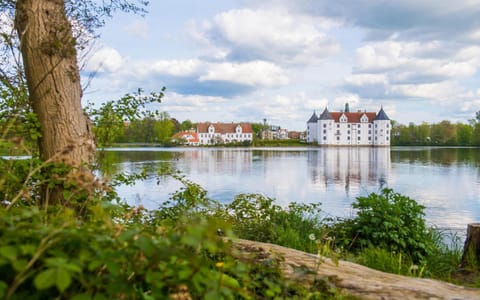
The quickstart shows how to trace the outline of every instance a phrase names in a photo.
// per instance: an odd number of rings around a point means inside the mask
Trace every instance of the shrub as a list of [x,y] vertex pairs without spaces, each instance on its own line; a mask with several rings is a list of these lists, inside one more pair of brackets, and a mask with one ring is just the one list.
[[357,209],[357,216],[351,220],[347,220],[343,225],[346,238],[343,242],[348,242],[350,249],[360,249],[374,247],[378,247],[410,256],[414,263],[418,263],[427,256],[432,253],[436,243],[431,233],[431,229],[427,228],[424,218],[424,206],[417,204],[413,199],[394,192],[390,189],[383,189],[380,194],[373,193],[365,197],[358,197],[356,202],[352,203],[353,208]]
[[264,242],[272,243],[296,249],[313,253],[317,252],[317,246],[308,238],[311,233],[317,234],[321,231],[322,225],[320,204],[305,204],[291,203],[285,209],[274,203],[274,199],[257,194],[240,194],[229,204],[225,208],[226,212],[225,217],[229,219],[233,227],[234,233],[241,238]]

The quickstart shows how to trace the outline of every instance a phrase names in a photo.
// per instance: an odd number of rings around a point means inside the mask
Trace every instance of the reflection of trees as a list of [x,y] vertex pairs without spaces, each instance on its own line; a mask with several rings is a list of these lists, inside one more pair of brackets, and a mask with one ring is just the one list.
[[453,164],[467,164],[475,166],[478,166],[480,161],[480,152],[478,148],[430,148],[409,148],[392,150],[392,162],[405,162],[412,163],[435,164],[445,166],[449,166]]
[[116,174],[123,171],[127,171],[122,163],[128,162],[131,163],[137,163],[142,162],[142,168],[146,167],[145,171],[149,174],[156,174],[161,167],[166,163],[169,165],[171,161],[178,160],[179,156],[184,154],[180,152],[154,151],[123,151],[105,151],[99,155],[103,156],[99,161],[98,169],[102,177],[106,178],[110,178]]

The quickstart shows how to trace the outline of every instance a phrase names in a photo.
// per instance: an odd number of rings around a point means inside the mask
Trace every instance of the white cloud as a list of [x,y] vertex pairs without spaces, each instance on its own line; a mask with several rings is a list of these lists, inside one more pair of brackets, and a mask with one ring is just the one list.
[[109,47],[103,47],[94,53],[88,61],[86,70],[91,71],[108,72],[110,73],[118,71],[122,67],[123,63],[122,57],[116,49]]
[[456,102],[458,99],[453,98],[459,91],[458,87],[455,83],[447,81],[447,82],[434,83],[424,84],[416,84],[394,85],[390,87],[392,93],[396,95],[409,97],[430,99],[434,99],[438,101],[452,100]]
[[201,31],[195,31],[196,40],[202,40],[204,44],[215,48],[217,52],[220,52],[235,60],[268,60],[286,63],[316,63],[339,51],[340,47],[336,41],[320,30],[332,25],[323,19],[302,15],[294,15],[285,11],[238,9],[217,14],[211,22],[204,22]]
[[155,61],[151,63],[142,65],[142,70],[148,75],[149,73],[164,74],[180,77],[191,76],[197,74],[204,67],[204,63],[197,59],[188,59],[186,60],[161,60]]
[[289,80],[283,69],[271,63],[263,61],[251,61],[253,62],[239,63],[213,63],[209,65],[205,73],[199,77],[199,81],[227,81],[239,84],[250,86],[272,87],[285,85],[288,84]]

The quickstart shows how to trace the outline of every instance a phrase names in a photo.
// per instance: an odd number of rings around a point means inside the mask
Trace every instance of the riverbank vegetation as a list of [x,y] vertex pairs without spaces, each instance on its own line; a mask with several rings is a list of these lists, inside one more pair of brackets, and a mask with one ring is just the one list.
[[[319,285],[304,287],[286,280],[279,271],[280,260],[259,260],[255,255],[240,261],[231,248],[230,239],[241,238],[277,244],[318,255],[320,265],[322,256],[338,259],[345,259],[387,272],[411,276],[433,278],[479,287],[478,265],[460,271],[461,248],[459,244],[446,245],[440,232],[426,225],[422,206],[411,199],[388,189],[359,198],[353,205],[357,213],[350,219],[334,219],[323,216],[320,203],[310,204],[290,203],[287,208],[277,205],[274,199],[258,194],[240,194],[229,203],[221,204],[207,197],[207,191],[172,170],[160,171],[158,177],[173,176],[184,186],[165,202],[160,201],[158,209],[151,211],[123,204],[113,189],[117,183],[127,184],[143,178],[144,174],[118,175],[107,185],[95,179],[87,186],[76,186],[68,177],[68,167],[45,163],[38,160],[0,160],[0,194],[2,202],[0,214],[0,294],[6,299],[39,299],[59,297],[73,299],[156,299],[169,297],[173,299],[219,299],[271,299],[275,298],[350,299],[327,278],[318,278]],[[44,184],[52,185],[61,183],[65,186],[64,195],[67,202],[60,206],[39,206],[39,192]]]

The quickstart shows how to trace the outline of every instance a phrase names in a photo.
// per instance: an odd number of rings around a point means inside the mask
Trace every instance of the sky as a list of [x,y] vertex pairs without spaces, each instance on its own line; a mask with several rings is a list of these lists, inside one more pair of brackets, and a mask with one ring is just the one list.
[[121,13],[114,16],[100,31],[100,36],[82,73],[84,84],[90,72],[97,73],[84,92],[84,100],[96,103],[117,99],[140,88],[148,93],[166,87],[165,99],[156,108],[181,121],[188,119],[194,122],[266,122],[292,130],[305,130],[307,121],[315,110],[318,115],[326,106],[331,111],[340,111],[348,101],[351,110],[378,111],[382,106],[390,118],[403,124],[427,122],[433,123],[445,120],[467,123],[480,108],[480,0],[405,0],[401,1],[367,0],[264,0],[260,1],[246,0],[151,0],[145,17]]

